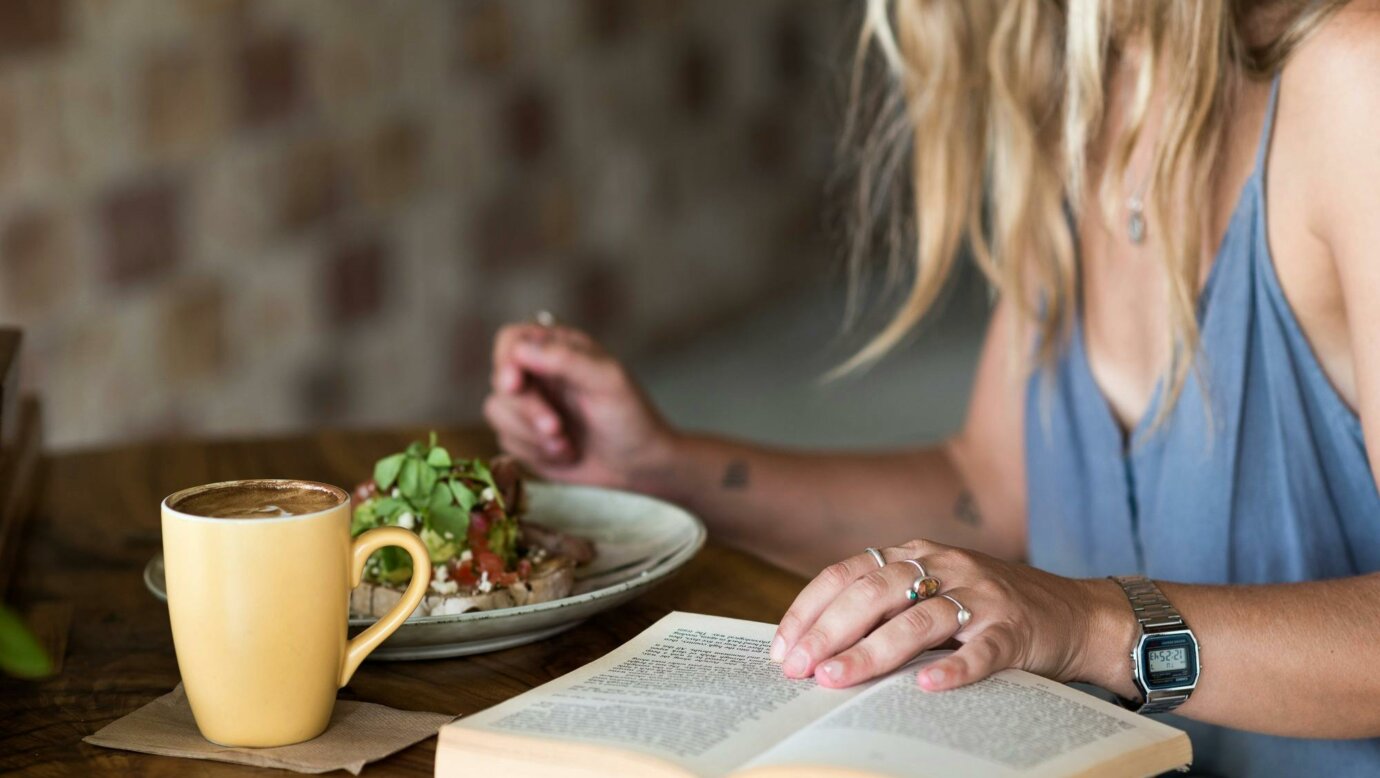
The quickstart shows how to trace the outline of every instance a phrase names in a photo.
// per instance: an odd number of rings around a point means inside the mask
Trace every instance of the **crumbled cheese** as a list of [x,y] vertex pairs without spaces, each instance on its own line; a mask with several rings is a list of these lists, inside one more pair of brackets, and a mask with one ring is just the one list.
[[429,587],[434,591],[440,594],[454,594],[458,589],[458,584],[454,581],[444,581],[432,580]]
[[433,572],[433,582],[437,581],[442,582],[449,580],[448,568],[445,564],[435,566]]
[[470,607],[465,600],[458,599],[447,599],[438,604],[432,611],[432,615],[457,615],[465,613]]
[[454,535],[451,531],[447,531],[443,533],[444,539],[450,540],[454,539]]
[[480,501],[486,502],[495,500],[496,495],[494,489],[491,487],[487,487],[480,493]]
[[391,490],[390,497],[397,498],[401,497],[401,493],[399,488],[396,487]]
[[469,561],[472,559],[473,555],[470,549],[465,549],[459,557],[460,561]]
[[412,529],[415,527],[416,523],[414,515],[410,512],[404,511],[397,516],[397,526],[407,529]]
[[484,571],[481,575],[481,577],[476,587],[479,592],[484,593],[488,593],[493,589],[493,585],[489,580],[487,571]]

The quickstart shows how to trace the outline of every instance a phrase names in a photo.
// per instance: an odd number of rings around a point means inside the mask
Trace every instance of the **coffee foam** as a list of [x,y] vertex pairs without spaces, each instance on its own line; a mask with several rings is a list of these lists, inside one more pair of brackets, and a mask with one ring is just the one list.
[[271,518],[311,514],[333,508],[348,500],[348,495],[334,487],[308,481],[284,480],[247,480],[221,483],[198,487],[174,495],[167,501],[170,508],[181,513],[210,518],[242,519]]

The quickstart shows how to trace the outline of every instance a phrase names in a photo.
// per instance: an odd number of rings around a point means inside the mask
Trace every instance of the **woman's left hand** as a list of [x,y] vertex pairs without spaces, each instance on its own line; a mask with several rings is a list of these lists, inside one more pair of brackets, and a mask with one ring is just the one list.
[[[1134,697],[1127,654],[1136,629],[1131,609],[1115,583],[1108,580],[1076,580],[1053,575],[1027,565],[1002,561],[987,555],[917,539],[898,547],[881,549],[885,567],[865,552],[828,567],[803,589],[781,621],[771,647],[771,659],[782,663],[785,676],[799,678],[814,676],[823,687],[847,687],[889,672],[923,652],[953,639],[961,645],[952,655],[923,667],[917,680],[924,689],[941,690],[973,683],[1005,668],[1019,668],[1061,681],[1086,681]],[[919,560],[928,575],[940,580],[939,594],[912,603],[906,594],[920,572],[908,559]],[[940,594],[952,596],[971,613],[967,624],[959,625],[958,606]]]

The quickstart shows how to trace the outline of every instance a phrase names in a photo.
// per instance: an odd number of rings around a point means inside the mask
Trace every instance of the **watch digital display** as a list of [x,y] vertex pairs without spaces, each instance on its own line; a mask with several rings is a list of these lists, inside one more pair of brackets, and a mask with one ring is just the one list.
[[1151,690],[1190,686],[1196,681],[1198,669],[1196,640],[1186,631],[1159,635],[1146,635],[1140,645],[1140,668],[1142,681]]
[[1148,667],[1153,674],[1185,669],[1187,665],[1187,653],[1184,647],[1161,649],[1149,652],[1148,657]]

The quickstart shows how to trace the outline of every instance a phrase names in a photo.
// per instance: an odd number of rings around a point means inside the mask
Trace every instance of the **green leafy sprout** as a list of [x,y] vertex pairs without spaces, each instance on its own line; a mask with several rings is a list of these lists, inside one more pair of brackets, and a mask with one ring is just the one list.
[[[381,458],[374,466],[373,476],[378,494],[355,508],[351,534],[356,535],[377,526],[403,526],[417,531],[427,545],[432,564],[440,564],[460,555],[467,548],[471,511],[491,497],[507,515],[502,495],[486,463],[478,459],[456,459],[437,443],[437,434],[432,431],[426,444],[414,440],[404,451]],[[366,576],[384,583],[403,583],[411,577],[411,557],[399,547],[388,547],[374,553],[366,567]],[[515,521],[494,522],[489,533],[490,548],[510,565],[516,558],[517,527]]]

